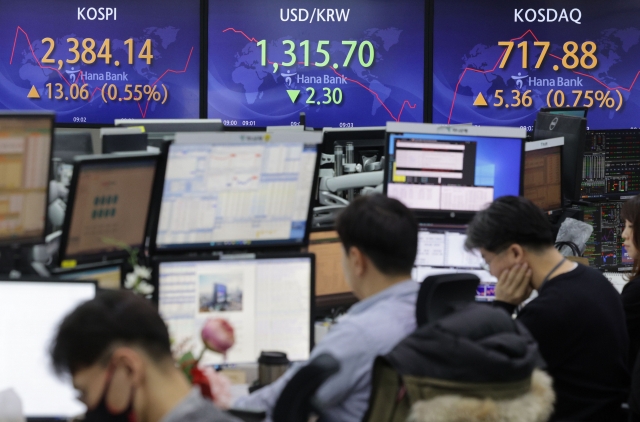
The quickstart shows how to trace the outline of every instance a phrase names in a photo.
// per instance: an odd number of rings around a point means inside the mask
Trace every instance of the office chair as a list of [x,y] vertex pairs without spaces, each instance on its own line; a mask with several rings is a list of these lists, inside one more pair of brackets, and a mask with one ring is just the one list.
[[332,355],[324,353],[318,356],[312,360],[305,366],[300,369],[291,379],[285,387],[277,401],[272,416],[273,422],[306,422],[312,412],[322,417],[322,404],[317,402],[314,397],[315,393],[326,380],[336,373],[340,368],[340,364]]
[[416,319],[418,327],[432,322],[456,310],[459,306],[474,302],[478,285],[480,281],[476,275],[464,273],[458,273],[454,274],[445,274],[430,276],[426,278],[421,284],[416,305]]

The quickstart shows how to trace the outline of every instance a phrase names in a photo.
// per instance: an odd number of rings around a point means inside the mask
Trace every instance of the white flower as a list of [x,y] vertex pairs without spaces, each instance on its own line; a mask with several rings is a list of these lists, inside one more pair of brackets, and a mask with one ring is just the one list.
[[149,295],[153,293],[154,291],[154,286],[144,281],[141,281],[138,285],[136,289],[137,292],[144,295]]
[[138,276],[134,273],[128,273],[126,276],[125,282],[124,284],[125,288],[129,289],[133,289],[136,285],[138,282]]
[[135,265],[134,268],[134,274],[138,276],[140,278],[144,280],[149,280],[151,277],[151,271],[149,268],[137,265]]

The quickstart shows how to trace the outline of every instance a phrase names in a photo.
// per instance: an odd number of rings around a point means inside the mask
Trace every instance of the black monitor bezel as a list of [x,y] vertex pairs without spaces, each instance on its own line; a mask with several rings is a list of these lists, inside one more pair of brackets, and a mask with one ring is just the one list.
[[91,151],[85,151],[82,153],[74,154],[73,156],[85,155],[89,155],[94,154],[93,144],[92,139],[93,138],[91,133],[89,130],[84,131],[58,130],[54,131],[53,150],[52,161],[57,159],[66,164],[73,164],[73,159],[71,160],[55,156],[61,151],[55,147],[58,141],[59,142],[61,137],[72,136],[70,137],[78,138],[82,137],[89,140],[89,144],[91,145]]
[[168,262],[191,262],[214,261],[227,261],[231,262],[273,259],[285,259],[308,258],[310,262],[310,295],[309,299],[310,321],[310,327],[309,350],[311,352],[315,344],[315,315],[316,311],[315,300],[316,278],[315,280],[316,269],[315,254],[311,253],[271,253],[241,254],[236,257],[232,255],[190,255],[155,256],[152,261],[152,282],[154,289],[152,300],[159,310],[159,295],[160,286],[159,282],[160,270],[160,264]]
[[354,148],[362,148],[361,142],[380,139],[380,147],[384,148],[386,143],[386,129],[383,125],[379,127],[344,128],[346,129],[326,128],[323,132],[323,140],[319,147],[323,150],[327,147],[334,144],[334,142],[354,142]]
[[[81,264],[122,259],[126,259],[129,255],[127,251],[123,250],[117,250],[106,252],[69,257],[67,256],[66,251],[68,243],[69,231],[75,207],[75,202],[80,174],[84,165],[101,164],[142,161],[151,159],[155,162],[155,166],[152,187],[155,185],[158,172],[159,154],[155,153],[131,153],[129,154],[121,154],[89,156],[85,156],[77,157],[74,163],[73,175],[70,183],[67,209],[65,214],[57,262],[58,266],[65,267],[65,261],[73,261],[74,265]],[[153,195],[150,195],[146,218],[145,218],[143,238],[138,249],[143,250],[146,242],[148,221],[151,215]]]
[[[551,139],[554,137],[564,137],[564,142],[562,151],[563,155],[575,152],[576,166],[575,174],[572,175],[574,181],[571,192],[567,192],[564,181],[562,191],[564,196],[563,201],[566,208],[567,202],[575,202],[581,200],[581,189],[583,161],[587,130],[587,119],[580,117],[556,114],[539,112],[534,123],[533,139],[538,140]],[[571,151],[572,144],[567,142],[567,136],[564,136],[564,132],[558,132],[551,138],[545,138],[539,139],[539,136],[536,136],[536,128],[540,125],[538,117],[543,116],[548,119],[552,117],[569,121],[570,120],[579,121],[580,127],[580,132],[578,135],[578,140],[582,139],[582,143],[579,147],[577,151]],[[564,179],[566,161],[562,160],[562,175]],[[541,131],[548,132],[548,130],[540,128]]]
[[[544,107],[540,108],[539,112],[554,114],[558,114],[572,117],[576,117],[587,118],[589,107],[578,106],[576,107]],[[566,114],[563,112],[569,112],[572,111],[583,111],[585,116],[575,116],[570,114]]]
[[22,118],[37,119],[47,119],[51,121],[49,145],[49,154],[47,160],[47,167],[46,198],[44,208],[44,218],[42,230],[42,234],[37,236],[4,238],[0,238],[0,248],[14,248],[27,246],[31,246],[44,243],[46,235],[48,220],[48,210],[50,199],[49,181],[51,177],[51,164],[53,155],[55,119],[55,113],[51,112],[33,111],[35,112],[25,111],[2,111],[0,114],[0,119],[7,118],[18,119]]
[[[116,260],[112,261],[104,261],[95,263],[83,264],[68,268],[55,268],[50,270],[52,277],[65,281],[69,280],[76,281],[84,281],[80,279],[66,279],[59,278],[64,276],[87,272],[88,271],[95,271],[109,268],[118,267],[121,275],[120,280],[120,288],[123,288],[126,274],[125,268],[126,268],[125,264],[123,260]],[[97,287],[102,290],[98,283]]]
[[[101,144],[102,154],[112,154],[129,153],[142,152],[147,151],[148,141],[148,134],[144,132],[135,133],[103,134],[101,138]],[[137,150],[119,150],[116,148],[105,148],[105,140],[109,145],[109,141],[125,141],[128,143],[136,142],[140,141],[141,144],[144,144],[144,148]]]
[[[412,209],[410,208],[419,222],[442,223],[444,222],[454,224],[468,224],[478,211],[440,210],[434,210]],[[388,131],[385,144],[385,154],[386,160],[384,170],[383,189],[384,195],[388,195],[389,174],[392,164],[389,153],[389,148],[392,135],[414,134],[419,135],[426,135],[436,137],[440,135],[449,135],[447,134],[413,132],[402,132]],[[520,161],[520,172],[519,191],[517,196],[521,196],[523,192],[524,180],[524,168],[525,138],[520,138],[500,136],[495,137],[506,139],[520,139],[521,144],[520,148],[521,152]],[[456,135],[459,136],[466,136],[480,138],[489,138],[492,136],[468,135]]]
[[[315,146],[316,150],[316,157],[310,196],[309,197],[308,210],[304,237],[299,241],[292,241],[288,239],[276,242],[270,241],[259,242],[251,241],[245,244],[214,245],[206,244],[188,244],[178,247],[158,247],[157,238],[159,223],[159,216],[150,236],[149,249],[152,255],[173,255],[184,253],[221,252],[234,251],[258,251],[266,249],[273,251],[278,251],[283,252],[300,249],[308,246],[310,232],[312,227],[313,205],[319,184],[318,179],[320,160],[321,159],[320,144],[304,144],[303,148],[310,146]],[[163,181],[162,192],[159,199],[158,208],[158,213],[160,213],[164,194],[164,186],[167,181]],[[172,143],[169,148],[166,164],[168,166],[169,158],[171,153],[170,148],[176,143]]]
[[147,133],[151,136],[172,136],[178,133],[203,132],[222,132],[226,130],[221,119],[206,119],[202,118],[184,119],[173,119],[167,118],[165,119],[137,119],[124,119],[118,121],[116,127],[125,129],[143,126],[145,129],[143,133]]

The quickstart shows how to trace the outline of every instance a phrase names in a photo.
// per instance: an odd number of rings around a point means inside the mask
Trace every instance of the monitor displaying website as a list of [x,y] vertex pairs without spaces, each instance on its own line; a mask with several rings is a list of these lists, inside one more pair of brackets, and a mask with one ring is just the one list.
[[[238,363],[255,362],[262,351],[275,350],[286,352],[289,359],[293,361],[309,359],[311,341],[312,262],[310,256],[289,258],[162,262],[158,264],[159,302],[159,312],[167,324],[171,337],[181,353],[191,351],[197,356],[204,347],[199,332],[208,318],[224,318],[233,326],[235,334],[235,344],[227,354],[226,363]],[[215,353],[204,353],[203,364],[218,364],[223,362],[223,357]]]

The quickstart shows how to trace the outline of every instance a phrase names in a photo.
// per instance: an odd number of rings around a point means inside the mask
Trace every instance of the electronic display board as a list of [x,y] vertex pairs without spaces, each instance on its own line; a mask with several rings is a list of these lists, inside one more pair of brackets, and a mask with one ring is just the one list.
[[186,0],[178,2],[170,0],[111,0],[105,3],[85,0],[27,1],[3,1],[0,18],[0,109],[33,110],[56,110],[58,124],[83,125],[113,124],[115,119],[128,118],[198,118],[200,106],[200,0]]
[[208,118],[221,118],[226,126],[249,126],[298,125],[300,112],[306,112],[306,125],[314,127],[382,126],[388,121],[423,122],[425,9],[425,0],[353,0],[315,3],[285,0],[270,2],[255,0],[240,0],[231,2],[209,1],[208,76]]
[[640,68],[640,2],[616,0],[604,3],[569,0],[515,2],[462,0],[434,0],[433,71],[433,122],[438,123],[471,123],[483,125],[521,126],[531,130],[537,111],[543,107],[589,107],[588,123],[589,129],[628,129],[640,126],[640,87],[636,85]]

